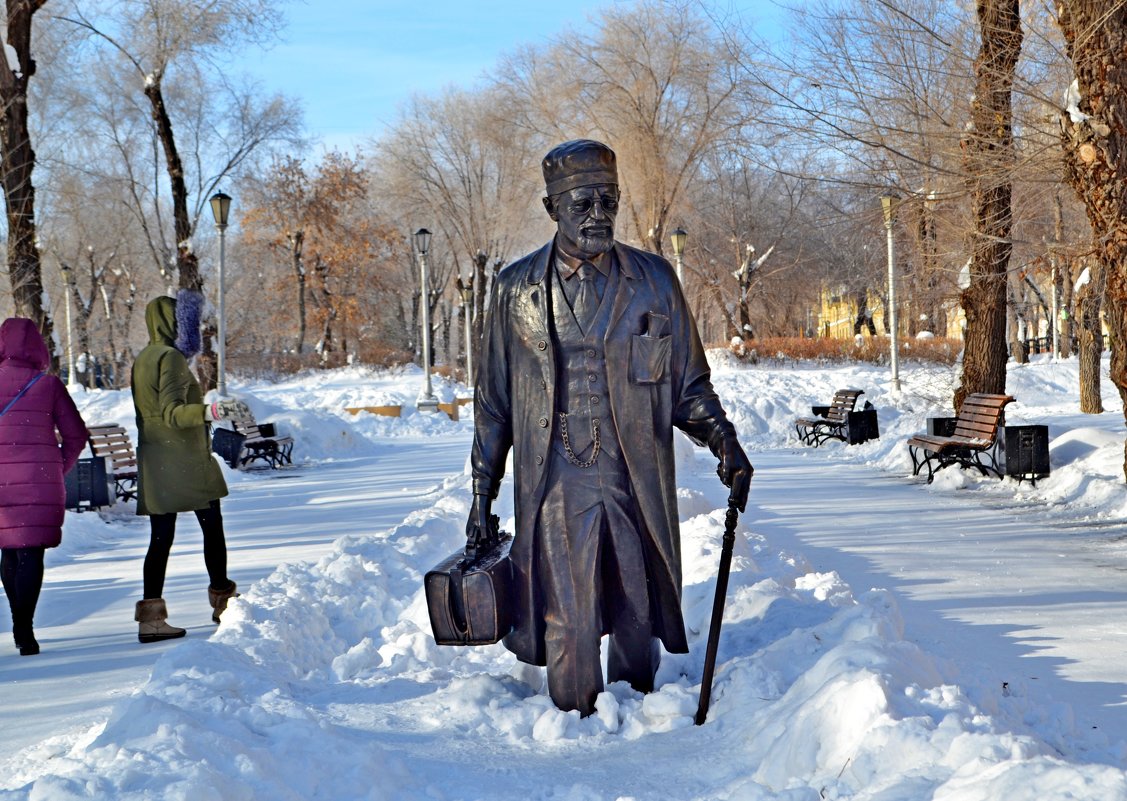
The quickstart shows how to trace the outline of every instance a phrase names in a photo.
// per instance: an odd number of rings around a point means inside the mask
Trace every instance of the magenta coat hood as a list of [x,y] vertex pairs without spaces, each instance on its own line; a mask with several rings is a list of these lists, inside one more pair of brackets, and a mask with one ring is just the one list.
[[[72,468],[86,444],[88,434],[82,419],[66,388],[55,375],[43,375],[0,418],[0,548],[53,547],[60,543],[65,501],[64,474]],[[35,377],[41,375],[49,364],[49,351],[34,323],[26,318],[9,318],[0,325],[0,410],[4,409]]]

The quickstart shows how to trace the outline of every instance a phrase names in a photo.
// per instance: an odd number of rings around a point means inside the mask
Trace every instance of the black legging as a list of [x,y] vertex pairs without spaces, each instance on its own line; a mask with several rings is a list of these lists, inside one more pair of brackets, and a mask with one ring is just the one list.
[[[144,563],[144,599],[154,599],[162,597],[168,559],[175,535],[176,513],[150,515],[151,534],[150,543]],[[222,589],[228,586],[227,571],[227,554],[219,500],[213,500],[207,508],[194,510],[203,534],[203,549],[205,565],[212,589]]]
[[44,573],[44,547],[28,547],[24,548],[0,548],[0,577],[11,609],[14,626],[31,626],[41,589]]

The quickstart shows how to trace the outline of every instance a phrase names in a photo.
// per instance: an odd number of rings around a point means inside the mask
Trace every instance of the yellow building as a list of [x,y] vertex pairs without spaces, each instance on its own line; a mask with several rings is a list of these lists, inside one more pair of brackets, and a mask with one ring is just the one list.
[[[859,299],[856,292],[850,292],[843,285],[833,288],[823,286],[820,296],[820,308],[815,336],[837,339],[852,339],[855,335],[855,326],[858,313]],[[946,304],[946,330],[935,334],[961,340],[966,323],[964,311],[953,299]],[[887,330],[883,298],[869,290],[865,290],[867,310],[878,335],[884,335]],[[902,335],[905,329],[905,307],[901,303],[898,323]],[[862,325],[861,335],[869,335],[868,325]]]

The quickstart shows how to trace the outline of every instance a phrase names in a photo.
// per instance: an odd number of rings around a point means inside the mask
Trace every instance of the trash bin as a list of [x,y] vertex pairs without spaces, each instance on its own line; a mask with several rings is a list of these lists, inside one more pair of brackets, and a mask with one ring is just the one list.
[[238,461],[246,435],[224,428],[215,427],[212,433],[212,451],[217,454],[233,468],[239,468]]
[[1005,474],[1020,480],[1028,479],[1035,483],[1037,479],[1047,477],[1050,473],[1047,425],[1042,425],[1004,426],[1003,444],[1005,457]]
[[849,412],[846,423],[847,432],[847,444],[860,444],[869,440],[879,438],[878,422],[876,409],[870,407],[862,410]]
[[74,467],[64,476],[66,495],[65,508],[81,512],[87,510],[113,505],[116,499],[111,480],[106,457],[79,458]]
[[933,436],[939,436],[948,437],[953,436],[957,422],[957,417],[931,417],[927,419],[927,434]]

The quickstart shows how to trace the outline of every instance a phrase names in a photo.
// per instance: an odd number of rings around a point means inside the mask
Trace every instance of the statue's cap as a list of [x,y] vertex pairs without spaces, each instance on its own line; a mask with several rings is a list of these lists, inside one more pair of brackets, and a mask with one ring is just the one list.
[[615,152],[604,144],[590,139],[580,139],[565,142],[553,148],[543,159],[542,168],[548,197],[580,187],[602,184],[618,184]]

